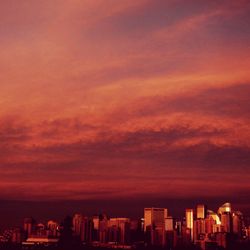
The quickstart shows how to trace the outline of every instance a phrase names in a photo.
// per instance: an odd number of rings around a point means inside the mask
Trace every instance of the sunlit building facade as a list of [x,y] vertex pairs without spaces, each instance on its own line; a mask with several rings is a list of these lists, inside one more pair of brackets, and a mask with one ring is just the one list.
[[239,237],[239,238],[241,237],[243,232],[242,231],[242,230],[244,226],[243,218],[243,214],[239,211],[236,211],[232,213],[232,219],[233,233]]
[[194,232],[193,233],[194,217],[194,210],[192,209],[186,209],[185,217],[186,219],[186,228],[189,229],[190,229],[190,233],[191,241],[193,241],[194,237],[193,238]]
[[206,205],[202,204],[198,204],[196,210],[196,218],[199,219],[205,219],[206,217],[207,212],[207,208]]
[[152,245],[157,245],[161,246],[165,245],[165,219],[167,218],[168,212],[166,208],[145,208],[144,211],[144,231],[147,235],[148,243]]

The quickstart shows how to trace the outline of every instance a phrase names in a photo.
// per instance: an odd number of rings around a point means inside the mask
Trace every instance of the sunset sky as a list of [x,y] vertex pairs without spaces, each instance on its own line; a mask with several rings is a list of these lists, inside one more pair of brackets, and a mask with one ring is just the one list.
[[0,0],[0,199],[38,201],[65,200],[142,199],[177,199],[222,198],[222,202],[232,199],[240,208],[249,209],[250,175],[250,0],[217,0],[211,1],[187,0],[93,0]]

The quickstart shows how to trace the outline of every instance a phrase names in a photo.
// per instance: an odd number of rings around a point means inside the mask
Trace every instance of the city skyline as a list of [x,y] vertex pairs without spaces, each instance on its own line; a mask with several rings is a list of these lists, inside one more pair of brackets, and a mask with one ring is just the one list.
[[107,248],[130,249],[164,249],[168,250],[179,249],[209,250],[228,249],[249,249],[250,237],[250,217],[247,218],[242,212],[238,210],[228,202],[224,202],[214,212],[210,207],[205,204],[198,204],[194,207],[185,208],[183,212],[184,216],[177,218],[165,207],[148,207],[144,208],[144,215],[135,218],[120,216],[110,216],[106,213],[93,214],[89,216],[84,213],[79,211],[65,217],[59,221],[51,218],[47,220],[42,221],[32,217],[26,217],[22,219],[22,224],[17,227],[7,227],[0,236],[0,248],[5,249],[12,246],[14,250],[21,249],[27,250],[37,248],[49,247],[53,249],[93,249],[96,247]]
[[179,204],[188,205],[197,201],[217,206],[221,200],[232,201],[240,210],[249,215],[250,207],[249,195],[250,191],[250,73],[250,34],[249,30],[250,16],[250,1],[218,0],[213,1],[185,0],[119,0],[72,0],[36,1],[2,0],[0,4],[0,201],[0,216],[3,220],[15,210],[16,219],[20,217],[30,204],[35,207],[40,204],[39,213],[49,214],[49,204],[62,204],[66,212],[75,201],[90,208],[104,203],[105,209],[118,213],[127,209],[129,214],[133,212],[126,202],[131,201],[138,212],[140,206],[167,204],[171,202],[174,210]]
[[[52,201],[48,202],[20,201],[2,201],[0,209],[0,232],[7,228],[12,228],[19,227],[25,217],[37,218],[39,223],[51,220],[61,221],[64,217],[79,213],[89,217],[101,214],[105,214],[110,217],[128,217],[134,219],[143,217],[143,207],[156,208],[166,207],[167,213],[175,218],[183,219],[186,215],[185,207],[189,209],[193,208],[194,212],[196,207],[198,210],[199,204],[205,204],[209,205],[209,209],[216,212],[222,203],[221,200],[217,200],[216,203],[209,203],[205,200],[193,201],[166,200],[165,203],[160,200],[150,203],[146,200],[140,200],[137,202],[131,199],[129,200],[122,200],[117,206],[117,200],[109,201],[100,200],[99,202],[95,201]],[[249,210],[241,210],[242,207],[233,205],[234,211],[239,211],[243,212],[245,220],[250,224],[250,217]],[[206,211],[208,206],[205,206]],[[204,212],[204,218],[205,216],[205,210]]]

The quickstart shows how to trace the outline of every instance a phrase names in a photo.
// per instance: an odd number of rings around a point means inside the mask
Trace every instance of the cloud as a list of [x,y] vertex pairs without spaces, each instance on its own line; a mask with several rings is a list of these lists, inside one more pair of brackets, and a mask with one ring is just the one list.
[[[249,63],[248,6],[248,1],[162,1],[141,0],[137,1],[91,1],[37,1],[30,4],[12,1],[0,2],[0,45],[1,49],[0,64],[3,72],[0,77],[0,118],[0,172],[2,187],[0,197],[20,197],[25,199],[68,198],[80,199],[85,197],[97,199],[101,196],[109,197],[147,195],[158,196],[200,196],[210,190],[213,196],[220,185],[221,195],[248,190],[249,142]],[[242,182],[232,187],[232,176],[237,176]],[[5,118],[6,114],[11,114],[13,119]]]
[[[79,117],[63,119],[46,120],[39,122],[28,123],[16,117],[11,119],[3,118],[1,122],[1,177],[7,190],[14,188],[21,188],[24,198],[30,195],[30,186],[47,187],[42,189],[55,198],[63,197],[65,191],[65,198],[71,198],[91,197],[90,190],[93,194],[99,188],[110,197],[118,195],[110,190],[122,184],[119,190],[131,188],[125,195],[137,195],[149,192],[157,194],[161,185],[169,185],[169,192],[173,195],[191,195],[191,191],[203,182],[207,184],[204,188],[197,190],[196,196],[202,195],[205,189],[212,189],[223,180],[224,187],[220,192],[230,192],[231,175],[240,176],[244,173],[244,177],[239,177],[242,181],[239,187],[234,186],[237,191],[247,185],[247,172],[250,163],[249,131],[247,124],[249,118],[248,105],[249,84],[245,83],[226,86],[199,89],[195,91],[169,96],[158,96],[139,99],[124,110],[117,107],[116,112],[104,119],[102,123],[90,123]],[[61,186],[65,182],[69,184],[66,192]],[[33,196],[46,197],[41,194],[37,195]],[[2,193],[3,197],[10,195]],[[87,186],[80,183],[88,183]],[[144,187],[145,182],[148,188]]]
[[[93,141],[87,141],[59,144],[54,143],[47,145],[24,147],[20,145],[15,152],[9,152],[8,162],[2,161],[1,175],[6,187],[18,179],[19,186],[23,186],[26,191],[27,185],[47,185],[52,189],[54,185],[59,185],[52,196],[57,197],[62,191],[60,185],[65,182],[69,183],[73,197],[80,197],[80,193],[84,196],[85,186],[74,186],[73,183],[89,182],[94,191],[100,185],[104,188],[112,189],[118,185],[117,181],[124,183],[122,187],[133,186],[137,183],[137,193],[144,193],[142,186],[146,182],[153,192],[158,192],[159,185],[155,182],[170,184],[179,188],[174,193],[181,193],[190,186],[198,186],[201,180],[208,181],[212,173],[219,175],[227,182],[228,175],[244,172],[248,167],[250,162],[249,153],[249,148],[237,146],[228,146],[216,145],[210,142],[211,137],[226,136],[229,131],[201,127],[197,129],[178,126],[174,128],[164,129],[156,131],[152,130],[142,130],[124,133],[117,132],[102,134]],[[211,188],[219,181],[213,177],[214,181],[207,185]],[[195,144],[185,144],[182,140],[195,141]],[[79,195],[74,196],[75,189],[79,189]],[[191,176],[194,170],[196,176]],[[242,186],[245,182],[242,178]],[[155,190],[151,188],[155,185]],[[19,154],[22,158],[18,159]]]
[[118,111],[113,117],[118,117],[120,113],[120,118],[134,117],[141,116],[167,115],[174,113],[182,112],[187,114],[189,113],[212,116],[226,117],[246,119],[250,118],[249,108],[249,100],[248,96],[250,92],[250,86],[247,82],[242,84],[235,84],[227,86],[221,86],[199,89],[180,94],[169,96],[160,95],[156,96],[142,98],[135,101],[122,111]]

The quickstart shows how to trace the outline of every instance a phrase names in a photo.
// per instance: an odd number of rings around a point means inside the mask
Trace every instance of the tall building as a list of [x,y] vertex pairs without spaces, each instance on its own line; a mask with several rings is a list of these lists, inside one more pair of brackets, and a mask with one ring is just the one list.
[[175,229],[177,236],[181,236],[182,232],[182,221],[179,220],[175,222]]
[[23,224],[24,228],[25,236],[26,237],[30,236],[32,232],[34,229],[35,224],[35,220],[32,218],[25,218],[24,221],[24,226]]
[[232,216],[233,232],[235,234],[239,237],[243,236],[242,235],[244,223],[243,222],[243,215],[240,211],[237,211],[233,212]]
[[48,230],[46,230],[46,226],[42,223],[38,223],[35,227],[35,230],[34,235],[41,236],[49,235],[48,234]]
[[91,240],[95,241],[99,241],[99,234],[100,220],[99,216],[94,216],[92,217],[93,225],[93,239]]
[[93,237],[93,220],[91,218],[85,217],[84,216],[81,226],[81,232],[80,237],[81,241],[86,242],[92,242],[93,238],[92,235]]
[[93,218],[93,227],[95,230],[99,230],[99,223],[100,219],[99,216],[93,216],[92,220]]
[[223,231],[227,233],[233,232],[232,231],[232,223],[231,208],[231,204],[229,203],[224,203],[218,210],[218,214],[220,218]]
[[99,217],[99,241],[102,243],[106,243],[108,240],[108,219],[106,215],[105,214],[101,214]]
[[144,231],[146,234],[147,242],[152,245],[164,246],[166,238],[165,237],[165,220],[167,217],[168,213],[166,208],[145,208],[144,211]]
[[73,226],[72,230],[73,228],[73,232],[76,236],[80,236],[81,234],[81,230],[83,219],[83,215],[79,214],[75,214],[73,217],[72,222]]
[[207,209],[206,205],[202,204],[198,204],[197,207],[196,214],[196,218],[199,219],[204,219],[206,218],[207,210]]
[[206,232],[205,227],[206,229],[205,224],[205,219],[198,219],[194,221],[194,241],[197,241],[202,239],[203,237],[204,239],[205,234],[205,230]]
[[229,233],[232,231],[231,228],[232,227],[231,224],[232,224],[231,215],[229,212],[223,212],[225,213],[221,214],[221,224],[224,232]]
[[15,244],[20,244],[22,242],[23,238],[23,234],[21,228],[16,228],[13,230],[11,242]]
[[59,224],[56,222],[52,220],[49,220],[47,223],[47,227],[49,231],[49,236],[54,236],[54,237],[58,236],[59,232]]
[[193,242],[194,236],[193,238],[194,234],[193,230],[194,220],[194,216],[193,209],[186,209],[186,226],[189,230],[190,229],[191,242],[192,240]]
[[218,210],[218,214],[220,215],[224,213],[231,213],[231,204],[229,203],[224,203]]
[[219,217],[215,212],[211,210],[207,210],[207,218],[212,218],[215,222],[215,224],[220,225],[221,223],[221,221]]
[[214,231],[214,225],[216,225],[216,222],[212,216],[209,216],[209,217],[205,219],[205,233],[208,234],[212,234]]
[[120,244],[124,245],[128,245],[130,242],[130,219],[126,218],[118,218],[119,234],[120,232],[119,236]]
[[161,226],[165,224],[165,218],[167,218],[167,215],[168,213],[166,208],[145,208],[144,211],[144,232],[146,231],[148,227],[154,228],[155,227],[161,225]]
[[169,217],[165,218],[165,231],[173,231],[174,229],[174,220],[172,216],[167,216]]
[[72,227],[73,232],[75,236],[79,236],[80,240],[84,242],[90,242],[92,241],[93,229],[93,221],[87,217],[84,216],[80,214],[75,214],[73,217],[72,222],[73,226]]
[[109,237],[109,242],[113,242],[118,243],[124,245],[126,245],[130,243],[130,219],[128,218],[110,218],[110,220],[108,222],[108,229],[109,234],[108,239]]
[[130,220],[130,228],[131,242],[142,242],[144,239],[144,229],[143,225],[144,219],[143,220],[141,219],[137,219],[135,220]]

